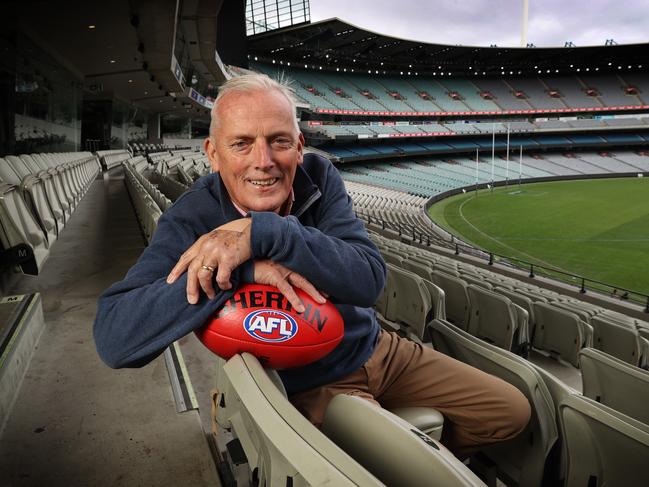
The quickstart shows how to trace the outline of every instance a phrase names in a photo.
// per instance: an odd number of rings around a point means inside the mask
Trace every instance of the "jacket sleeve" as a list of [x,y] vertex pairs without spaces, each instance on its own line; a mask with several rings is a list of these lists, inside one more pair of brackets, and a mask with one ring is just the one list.
[[[189,223],[166,213],[160,219],[154,237],[137,262],[129,271],[123,280],[114,284],[100,296],[93,332],[98,353],[104,362],[112,368],[139,367],[147,364],[161,353],[171,343],[203,325],[213,312],[221,306],[232,293],[228,291],[221,291],[211,302],[203,293],[196,305],[188,304],[186,297],[186,273],[173,284],[167,284],[166,277],[181,255],[197,238]],[[235,271],[232,276],[233,290],[239,285],[239,272]]]
[[342,179],[332,164],[328,163],[321,190],[322,196],[316,211],[316,227],[303,225],[295,216],[281,217],[273,212],[251,212],[252,221],[251,238],[253,258],[269,258],[304,276],[318,289],[325,292],[336,302],[364,307],[373,306],[385,283],[386,268],[380,253],[369,238],[362,221],[355,216],[351,199],[346,192]]

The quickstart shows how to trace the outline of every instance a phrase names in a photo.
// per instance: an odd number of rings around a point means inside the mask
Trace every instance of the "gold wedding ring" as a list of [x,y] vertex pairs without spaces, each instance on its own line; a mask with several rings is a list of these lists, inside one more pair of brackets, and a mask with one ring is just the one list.
[[201,265],[201,268],[210,271],[212,273],[214,272],[215,268],[211,266],[205,265]]

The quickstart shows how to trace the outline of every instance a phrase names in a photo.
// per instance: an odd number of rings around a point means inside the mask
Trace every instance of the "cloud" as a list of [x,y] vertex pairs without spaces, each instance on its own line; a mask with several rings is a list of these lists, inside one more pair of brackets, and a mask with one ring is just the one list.
[[[443,44],[519,46],[521,33],[522,0],[430,0],[426,1],[408,0],[310,0],[312,22],[336,16],[358,26],[383,34],[409,39]],[[528,41],[538,46],[563,46],[568,39],[578,46],[591,45],[602,45],[608,39],[614,39],[619,43],[649,42],[649,37],[645,25],[649,19],[649,3],[644,0],[627,0],[623,2],[616,0],[542,0],[531,0],[529,7]]]

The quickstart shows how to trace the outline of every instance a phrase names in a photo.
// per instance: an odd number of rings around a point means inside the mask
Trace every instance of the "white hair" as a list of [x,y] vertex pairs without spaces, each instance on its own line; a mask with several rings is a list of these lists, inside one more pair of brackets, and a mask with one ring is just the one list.
[[294,125],[297,132],[300,132],[296,115],[296,99],[294,90],[291,85],[293,82],[282,73],[277,80],[272,78],[265,74],[257,73],[251,73],[229,79],[219,87],[219,91],[211,111],[210,134],[212,134],[218,122],[218,116],[217,112],[221,101],[227,94],[235,92],[240,93],[251,93],[261,91],[276,91],[283,95],[289,103],[294,115]]

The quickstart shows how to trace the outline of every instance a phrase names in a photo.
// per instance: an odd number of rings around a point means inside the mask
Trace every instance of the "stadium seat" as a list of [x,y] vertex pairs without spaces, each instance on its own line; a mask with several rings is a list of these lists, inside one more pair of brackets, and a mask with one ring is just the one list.
[[388,263],[387,270],[390,276],[387,281],[387,304],[383,317],[390,322],[388,325],[390,329],[400,331],[403,335],[422,341],[425,328],[432,315],[432,305],[431,298],[424,280],[415,274]]
[[564,485],[567,466],[567,451],[565,441],[565,434],[562,420],[559,408],[560,404],[569,396],[576,395],[580,395],[580,392],[570,387],[551,373],[539,366],[530,362],[530,364],[538,373],[547,387],[553,402],[557,429],[559,436],[548,457],[544,474],[543,485]]
[[510,299],[513,303],[517,305],[527,312],[528,316],[528,329],[529,337],[532,337],[534,333],[534,329],[536,322],[534,311],[533,302],[530,298],[516,291],[499,286],[495,286],[494,291]]
[[566,486],[617,486],[644,485],[649,475],[649,426],[586,397],[575,395],[567,397],[561,404],[560,409],[564,427],[567,452],[567,461]]
[[50,247],[45,235],[25,203],[16,187],[0,182],[0,242],[4,250],[15,249],[15,257],[20,258],[20,269],[23,273],[31,275],[38,275],[49,255]]
[[638,368],[604,352],[591,348],[585,348],[580,353],[580,363],[582,372],[583,394],[588,397],[646,424],[649,425],[649,371]]
[[578,368],[578,354],[580,349],[591,345],[592,339],[592,328],[575,314],[569,311],[558,308],[550,304],[541,302],[534,302],[534,310],[537,322],[532,341],[532,347],[546,351],[557,358],[561,358]]
[[525,355],[529,346],[528,317],[527,312],[513,303],[509,298],[470,283],[467,287],[470,305],[470,316],[468,329],[469,333],[506,350],[512,351],[520,355]]
[[539,486],[543,477],[546,461],[558,437],[558,433],[554,405],[550,394],[543,380],[533,366],[523,358],[489,344],[450,324],[439,320],[433,320],[429,327],[435,349],[486,372],[496,376],[515,386],[527,397],[532,409],[532,417],[526,429],[514,439],[487,447],[483,451],[497,466],[500,471],[520,486]]
[[431,265],[422,263],[418,261],[412,257],[404,260],[402,264],[403,268],[416,274],[425,279],[432,280],[433,269]]
[[465,282],[461,279],[435,270],[433,274],[433,283],[444,291],[446,298],[446,313],[448,321],[466,330],[469,322],[469,298]]
[[324,435],[293,407],[276,384],[276,380],[269,378],[274,372],[265,370],[252,355],[246,353],[232,357],[222,367],[217,367],[217,388],[219,392],[214,402],[216,409],[216,426],[222,432],[230,431],[234,436],[233,441],[238,440],[245,457],[238,460],[247,461],[250,473],[257,479],[258,485],[382,485],[378,479],[366,470]]
[[[21,179],[20,175],[15,171],[9,162],[0,157],[0,183],[7,183],[19,188],[25,202],[30,209],[34,217],[46,236],[47,240],[51,244],[55,241],[58,236],[59,230],[59,224],[52,210],[48,201],[43,182],[37,176],[29,175]],[[64,227],[61,220],[60,228]]]
[[427,435],[388,411],[370,402],[355,396],[340,394],[330,402],[325,415],[322,429],[325,434],[386,485],[421,486],[432,485],[455,486],[478,486],[485,485],[470,470],[442,445]]
[[639,366],[643,357],[644,344],[635,326],[631,323],[624,323],[610,319],[604,315],[599,315],[591,318],[591,324],[593,328],[593,346],[629,364]]

